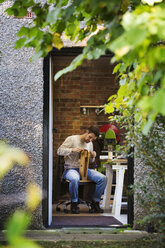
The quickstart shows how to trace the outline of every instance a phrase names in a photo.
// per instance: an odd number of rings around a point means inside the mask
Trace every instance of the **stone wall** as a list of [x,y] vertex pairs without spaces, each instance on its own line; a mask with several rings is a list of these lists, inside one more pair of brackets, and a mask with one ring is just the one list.
[[[34,51],[32,49],[26,48],[15,50],[14,47],[14,43],[17,38],[16,34],[22,25],[30,23],[32,19],[8,17],[4,10],[9,6],[9,2],[6,2],[0,5],[0,34],[1,32],[0,40],[0,80],[0,139],[4,139],[13,146],[22,148],[31,158],[31,163],[27,169],[17,166],[16,166],[8,173],[0,184],[0,203],[0,223],[2,228],[4,221],[16,207],[22,207],[24,204],[25,193],[25,188],[29,181],[34,181],[39,184],[41,188],[43,179],[42,172],[42,157],[43,149],[42,145],[43,125],[43,60],[41,59],[34,63],[29,63],[29,58],[33,55]],[[42,228],[42,208],[41,206],[34,212],[34,217],[35,221],[34,228]]]

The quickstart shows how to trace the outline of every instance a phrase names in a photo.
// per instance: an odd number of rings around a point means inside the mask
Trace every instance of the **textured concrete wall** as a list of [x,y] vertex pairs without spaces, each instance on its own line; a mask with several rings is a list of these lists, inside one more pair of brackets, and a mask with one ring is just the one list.
[[[134,169],[134,183],[135,185],[140,183],[140,185],[143,185],[145,181],[148,174],[149,169],[148,168],[144,163],[144,162],[143,158],[139,158],[135,151]],[[143,226],[138,223],[138,221],[142,219],[144,217],[145,213],[144,214],[144,209],[141,205],[138,198],[137,194],[135,192],[134,197],[134,228],[137,229],[142,228],[143,230]],[[143,197],[143,193],[141,191],[141,197]],[[139,191],[138,193],[140,193]]]
[[[8,215],[12,212],[15,207],[19,207],[24,205],[25,191],[25,187],[29,181],[36,181],[42,188],[42,183],[43,179],[42,174],[42,157],[43,149],[42,145],[43,127],[43,60],[41,59],[34,63],[29,63],[29,58],[33,55],[34,51],[28,48],[26,50],[25,48],[16,50],[14,48],[14,43],[17,38],[16,33],[23,24],[27,24],[32,20],[28,19],[20,19],[12,17],[8,17],[4,12],[5,8],[9,6],[9,2],[0,5],[0,49],[1,53],[0,64],[0,139],[5,139],[12,145],[22,148],[25,152],[29,154],[31,158],[31,163],[29,167],[24,169],[16,165],[6,176],[0,184],[0,220],[1,226]],[[34,213],[35,224],[34,225],[35,228],[42,228],[42,211],[41,206]]]
[[163,214],[163,193],[165,193],[165,190],[163,182],[163,170],[165,162],[165,128],[164,121],[163,117],[159,116],[150,131],[147,137],[140,136],[139,134],[136,140],[139,144],[135,150],[135,157],[134,180],[136,194],[135,192],[134,197],[134,217],[135,221],[134,226],[136,228],[152,228],[151,223],[141,224],[138,221],[151,214],[151,213],[157,215],[157,220],[153,221],[152,219],[148,220],[149,221],[160,226],[162,224],[158,223],[158,217],[160,213]]

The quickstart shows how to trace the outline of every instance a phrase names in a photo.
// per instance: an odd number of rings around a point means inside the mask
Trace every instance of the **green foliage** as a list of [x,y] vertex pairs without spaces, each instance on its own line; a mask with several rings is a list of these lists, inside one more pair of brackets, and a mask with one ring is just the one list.
[[30,160],[28,156],[20,149],[13,147],[12,147],[5,142],[0,140],[0,180],[2,179],[9,170],[11,170],[14,165],[17,164],[24,166],[26,166],[29,162]]
[[[158,114],[165,116],[165,112],[164,101],[165,97],[164,84],[165,62],[165,46],[164,42],[165,38],[164,28],[165,24],[165,4],[160,4],[153,7],[149,7],[145,5],[140,5],[132,12],[128,12],[123,16],[122,25],[124,29],[124,33],[110,44],[110,49],[114,52],[115,56],[111,61],[115,62],[119,60],[123,61],[114,68],[114,73],[119,72],[119,79],[120,87],[116,99],[109,102],[109,105],[118,111],[121,111],[125,107],[131,108],[135,106],[135,117],[141,124],[143,134],[147,135]],[[127,116],[128,112],[127,111],[123,113]]]
[[10,247],[15,248],[40,248],[42,247],[33,241],[24,237],[23,235],[24,235],[26,231],[29,226],[31,221],[31,217],[30,213],[27,213],[23,211],[16,211],[9,220],[6,225],[6,228],[7,230],[5,234],[6,236],[6,240],[7,240]]
[[[33,241],[26,238],[24,235],[31,222],[31,218],[32,218],[31,212],[35,209],[41,200],[41,192],[37,185],[33,183],[29,185],[27,192],[26,207],[27,209],[23,211],[24,210],[16,210],[13,215],[9,218],[5,226],[6,231],[5,232],[6,240],[9,246],[3,246],[3,248],[5,247],[20,248],[41,248],[41,246],[37,244]],[[25,152],[20,149],[12,147],[3,141],[0,141],[0,179],[2,179],[8,171],[12,169],[12,168],[15,164],[19,164],[23,166],[27,165],[30,161],[28,156],[25,153]]]
[[159,115],[155,120],[153,125],[147,135],[143,135],[141,131],[140,124],[138,124],[134,118],[134,111],[132,108],[132,114],[129,110],[127,117],[123,116],[117,116],[113,118],[117,121],[120,121],[120,125],[126,129],[126,136],[127,142],[125,145],[125,150],[128,152],[133,145],[135,149],[136,158],[139,158],[143,165],[143,170],[144,176],[136,177],[136,183],[132,186],[137,202],[143,211],[144,218],[139,221],[140,224],[146,225],[150,224],[159,235],[160,239],[160,242],[164,242],[165,228],[165,211],[164,207],[165,203],[165,154],[164,144],[165,126],[165,121],[163,117]]
[[119,62],[113,72],[118,74],[120,86],[117,96],[112,99],[105,105],[105,111],[110,114],[117,110],[127,117],[128,111],[123,112],[123,108],[131,108],[135,105],[135,119],[138,119],[144,134],[147,135],[157,115],[165,116],[165,96],[165,28],[165,5],[162,0],[156,1],[150,1],[144,0],[142,5],[140,1],[116,0],[111,1],[107,0],[98,1],[92,0],[54,1],[52,0],[45,4],[37,3],[32,0],[25,1],[21,0],[15,0],[12,7],[6,10],[9,15],[14,15],[20,17],[25,15],[29,9],[34,15],[33,23],[26,27],[22,27],[18,33],[19,39],[14,47],[19,48],[23,46],[28,47],[35,47],[36,53],[30,61],[34,61],[40,57],[45,57],[53,47],[60,49],[63,47],[63,42],[64,36],[75,42],[81,41],[88,38],[87,46],[83,50],[82,54],[77,57],[69,66],[56,74],[55,81],[63,74],[71,71],[81,64],[84,59],[92,60],[96,59],[105,54],[107,50],[113,52],[114,56],[111,62]]
[[[105,53],[107,48],[105,44],[116,37],[120,33],[122,32],[122,27],[119,21],[120,17],[118,14],[120,14],[127,9],[128,1],[123,1],[119,0],[116,2],[115,0],[111,1],[105,0],[101,2],[99,1],[91,1],[87,0],[83,1],[79,0],[67,1],[49,1],[45,4],[36,3],[31,0],[27,1],[20,0],[16,0],[12,6],[6,10],[8,14],[20,17],[26,15],[28,9],[29,10],[34,13],[34,18],[33,23],[26,28],[21,28],[18,35],[23,37],[16,42],[16,48],[19,48],[23,46],[36,48],[37,58],[46,56],[50,49],[54,46],[59,49],[62,47],[62,38],[63,32],[71,40],[75,42],[85,39],[86,37],[90,37],[87,47],[83,51],[84,59],[96,59]],[[61,74],[75,69],[75,65],[69,67],[66,71],[61,72]],[[53,39],[54,35],[58,33],[59,37],[55,44]],[[79,57],[78,65],[82,63],[82,58]],[[99,33],[97,28],[99,24]],[[48,31],[46,32],[44,28]],[[44,29],[44,34],[42,33]]]

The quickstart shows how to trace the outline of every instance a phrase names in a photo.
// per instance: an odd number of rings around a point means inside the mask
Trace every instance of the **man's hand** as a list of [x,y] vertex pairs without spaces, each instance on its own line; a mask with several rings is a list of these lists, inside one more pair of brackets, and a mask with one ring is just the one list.
[[77,148],[72,148],[72,152],[78,152],[78,153],[82,151],[84,149],[80,147],[75,147]]
[[94,151],[92,152],[90,152],[90,157],[95,158],[96,156],[96,152]]

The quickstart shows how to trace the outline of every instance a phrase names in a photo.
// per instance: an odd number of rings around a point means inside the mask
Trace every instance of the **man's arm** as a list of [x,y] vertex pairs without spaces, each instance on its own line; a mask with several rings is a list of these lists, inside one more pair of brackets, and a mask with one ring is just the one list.
[[84,149],[80,147],[75,147],[77,148],[72,148],[72,152],[78,152],[78,153],[82,151]]
[[82,151],[84,149],[80,147],[78,147],[74,148],[73,145],[73,140],[72,136],[67,137],[66,139],[60,147],[58,148],[57,153],[58,155],[63,156],[67,156],[71,154],[73,152],[78,152],[78,153]]
[[91,151],[90,154],[90,156],[92,159],[96,157],[96,152],[95,151]]
[[91,141],[90,148],[90,162],[93,163],[95,161],[96,153],[97,152],[93,151],[93,144]]
[[69,138],[68,136],[59,148],[58,147],[57,153],[58,155],[63,156],[67,156],[71,154],[72,153],[73,143],[72,138],[70,135]]

